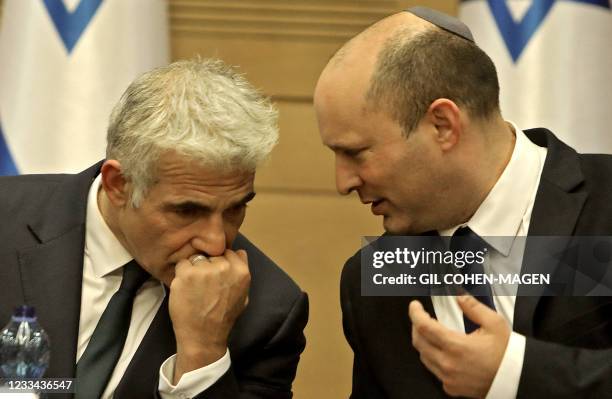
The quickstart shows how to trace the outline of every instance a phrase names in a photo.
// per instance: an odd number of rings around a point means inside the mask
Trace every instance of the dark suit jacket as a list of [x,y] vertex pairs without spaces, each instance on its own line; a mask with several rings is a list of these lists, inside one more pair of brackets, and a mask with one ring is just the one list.
[[[513,329],[527,337],[524,362],[517,397],[522,398],[576,398],[581,397],[612,398],[612,297],[528,297],[516,296]],[[354,352],[353,385],[352,398],[368,399],[387,398],[448,398],[435,376],[420,362],[418,353],[411,344],[411,326],[407,310],[411,297],[361,297],[360,284],[360,252],[345,263],[341,281],[341,300],[345,335]],[[548,151],[530,222],[529,235],[547,236],[580,235],[612,235],[612,155],[580,155],[557,139],[552,133],[544,129],[527,130],[528,137],[538,145],[547,147]],[[434,315],[433,303],[429,297],[418,298],[430,314]],[[538,270],[523,270],[524,273],[534,273]]]
[[[80,308],[87,196],[90,185],[99,171],[100,163],[76,175],[30,175],[0,178],[0,307],[0,323],[8,322],[14,306],[25,303],[35,306],[41,324],[50,336],[52,351],[50,365],[44,377],[74,377]],[[218,382],[197,397],[202,398],[289,398],[300,354],[306,345],[303,332],[308,316],[308,303],[306,294],[277,266],[243,236],[239,235],[233,247],[245,249],[249,255],[251,278],[249,305],[237,321],[230,335],[229,344],[233,366]],[[157,394],[158,371],[162,362],[177,350],[166,299],[158,312],[116,390],[114,397],[127,399],[150,398]]]

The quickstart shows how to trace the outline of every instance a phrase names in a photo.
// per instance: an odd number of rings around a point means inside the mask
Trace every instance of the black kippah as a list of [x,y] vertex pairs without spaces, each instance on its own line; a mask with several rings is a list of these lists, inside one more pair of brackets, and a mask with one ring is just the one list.
[[474,39],[470,30],[463,22],[453,17],[438,11],[422,6],[416,6],[405,10],[437,26],[438,27],[472,42],[474,42]]

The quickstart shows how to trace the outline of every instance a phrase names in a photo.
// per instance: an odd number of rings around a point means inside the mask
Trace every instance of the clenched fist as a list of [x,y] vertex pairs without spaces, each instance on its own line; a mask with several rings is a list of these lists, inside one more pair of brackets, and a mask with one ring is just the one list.
[[236,320],[247,305],[250,280],[247,255],[245,251],[241,250],[235,252],[228,249],[223,255],[207,259],[201,255],[195,258],[194,264],[185,259],[176,264],[175,277],[170,286],[169,311],[173,324],[177,345],[177,355],[174,376],[175,385],[184,373],[203,367],[220,359],[226,353],[228,336]]

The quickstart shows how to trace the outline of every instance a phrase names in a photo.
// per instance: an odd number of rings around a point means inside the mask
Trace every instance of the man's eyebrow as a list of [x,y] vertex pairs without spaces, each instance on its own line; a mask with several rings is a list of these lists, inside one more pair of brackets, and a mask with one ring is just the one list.
[[175,209],[189,209],[203,211],[212,211],[212,209],[208,206],[201,203],[195,201],[187,200],[188,201],[184,201],[176,203],[169,203],[165,204],[164,208]]
[[[209,206],[196,201],[187,200],[182,202],[165,204],[167,205],[163,206],[168,209],[180,209],[187,210],[187,209],[200,211],[203,212],[212,212],[215,210]],[[251,191],[243,197],[236,201],[230,202],[227,207],[228,209],[244,205],[248,202],[255,198],[255,192]]]
[[256,193],[253,191],[251,191],[242,198],[236,202],[230,203],[229,208],[247,204],[249,202],[256,196]]
[[[175,203],[167,203],[164,207],[171,209],[188,209],[200,211],[205,212],[213,212],[213,210],[210,206],[191,200]],[[255,197],[256,193],[251,191],[239,200],[229,203],[228,208],[244,205],[250,201]]]

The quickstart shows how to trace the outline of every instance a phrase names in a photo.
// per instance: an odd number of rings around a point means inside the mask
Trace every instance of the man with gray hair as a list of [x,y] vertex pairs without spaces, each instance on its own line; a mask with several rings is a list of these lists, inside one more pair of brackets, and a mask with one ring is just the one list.
[[[476,46],[467,27],[450,16],[419,7],[387,17],[353,38],[329,61],[318,82],[314,97],[321,139],[334,153],[337,191],[345,196],[354,191],[364,204],[370,204],[372,213],[382,216],[386,235],[444,236],[467,237],[485,244],[488,250],[484,267],[499,273],[507,258],[523,259],[517,236],[611,235],[612,156],[578,154],[544,128],[524,131],[503,119],[499,107],[499,89],[495,68],[489,57]],[[454,396],[500,399],[507,398],[539,398],[610,397],[612,390],[612,297],[549,297],[510,295],[454,296],[364,296],[362,276],[368,271],[359,252],[347,261],[342,272],[341,299],[345,335],[354,353],[352,399],[439,398]],[[506,273],[530,273],[518,262]],[[567,275],[579,277],[575,269],[567,268]],[[500,244],[497,236],[513,238]],[[572,257],[570,252],[562,254],[564,260]]]
[[278,139],[276,109],[246,81],[219,60],[180,61],[147,73],[135,80],[123,95],[109,118],[107,159],[76,175],[29,175],[0,178],[0,218],[4,222],[0,234],[0,320],[8,320],[12,307],[25,303],[35,307],[52,343],[52,357],[45,377],[76,378],[76,398],[290,398],[292,383],[305,342],[303,332],[308,316],[307,296],[283,271],[239,233],[248,202],[254,197],[255,167],[268,156]]

